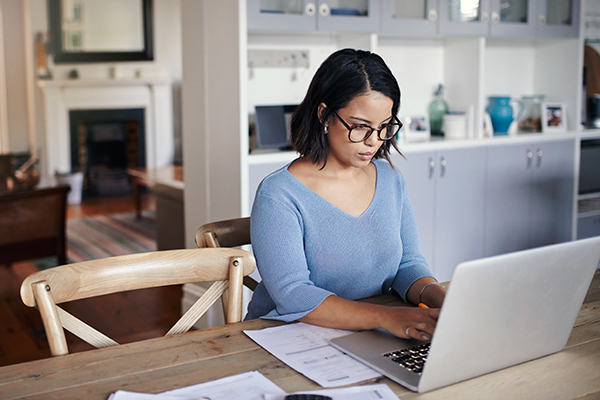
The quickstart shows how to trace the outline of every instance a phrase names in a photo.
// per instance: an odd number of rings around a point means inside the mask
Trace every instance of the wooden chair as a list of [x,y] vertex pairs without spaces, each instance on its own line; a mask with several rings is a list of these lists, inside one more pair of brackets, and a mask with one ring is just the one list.
[[56,305],[61,303],[113,293],[146,288],[176,285],[192,282],[215,281],[212,285],[165,335],[173,335],[188,331],[193,325],[229,287],[227,323],[240,322],[242,315],[242,278],[254,271],[256,264],[252,254],[242,249],[216,248],[206,249],[185,249],[153,252],[119,256],[65,265],[34,273],[26,278],[21,285],[21,298],[25,305],[39,309],[53,356],[68,354],[68,349],[63,328],[68,330],[85,341],[98,348],[118,345],[119,344]]
[[[205,224],[197,230],[195,238],[196,243],[199,248],[233,247],[237,247],[251,244],[250,233],[250,217],[246,217],[219,221]],[[254,292],[258,282],[249,276],[244,276],[244,285]]]

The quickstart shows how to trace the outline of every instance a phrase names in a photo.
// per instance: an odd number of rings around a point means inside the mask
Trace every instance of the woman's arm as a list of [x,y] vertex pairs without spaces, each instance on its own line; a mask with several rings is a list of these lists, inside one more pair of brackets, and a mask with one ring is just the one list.
[[433,334],[440,310],[411,307],[395,307],[372,304],[348,300],[335,296],[329,296],[315,309],[300,319],[300,321],[321,326],[340,329],[363,330],[382,328],[401,338],[412,338],[420,340],[428,340]]
[[417,305],[422,303],[431,308],[441,308],[446,292],[445,288],[438,284],[436,280],[430,277],[425,277],[416,281],[409,289],[406,296],[408,301]]

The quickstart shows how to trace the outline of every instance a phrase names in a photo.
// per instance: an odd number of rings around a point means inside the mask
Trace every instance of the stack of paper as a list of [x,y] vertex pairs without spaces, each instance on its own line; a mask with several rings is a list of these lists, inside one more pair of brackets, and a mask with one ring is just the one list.
[[379,377],[381,374],[331,346],[329,343],[331,339],[353,333],[353,331],[327,328],[303,323],[297,323],[259,330],[248,330],[243,332],[270,353],[298,372],[324,387],[344,386]]
[[[148,394],[125,391],[118,391],[110,395],[109,400],[205,400],[284,400],[287,393],[257,371],[254,371],[169,391],[158,394]],[[316,391],[296,392],[306,394],[319,394],[328,396],[335,400],[398,400],[397,396],[384,384],[353,387],[338,389],[329,389]]]

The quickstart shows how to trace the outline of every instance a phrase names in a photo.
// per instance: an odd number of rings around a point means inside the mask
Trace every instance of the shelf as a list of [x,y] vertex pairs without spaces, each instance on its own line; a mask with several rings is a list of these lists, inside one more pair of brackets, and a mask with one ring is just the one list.
[[582,195],[578,196],[578,216],[581,217],[585,215],[596,214],[600,213],[600,193],[592,193],[594,194]]

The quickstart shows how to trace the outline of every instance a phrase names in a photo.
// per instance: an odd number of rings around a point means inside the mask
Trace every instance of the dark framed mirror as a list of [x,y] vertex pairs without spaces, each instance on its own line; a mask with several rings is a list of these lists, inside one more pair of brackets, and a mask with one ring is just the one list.
[[145,61],[153,60],[153,7],[152,0],[47,0],[52,53],[56,64],[69,63]]

